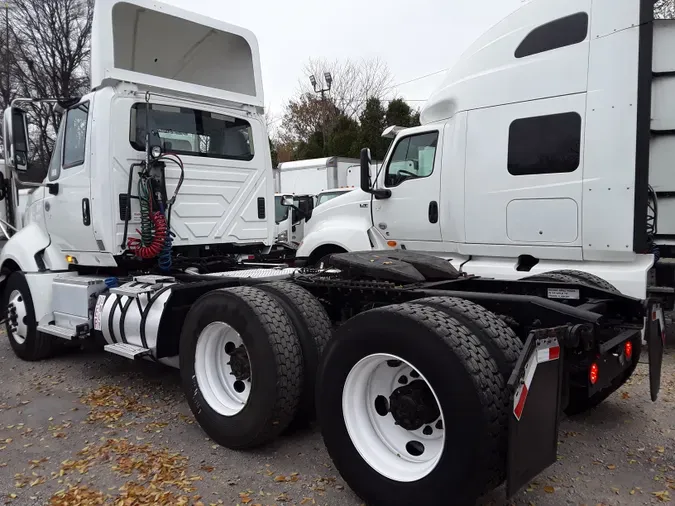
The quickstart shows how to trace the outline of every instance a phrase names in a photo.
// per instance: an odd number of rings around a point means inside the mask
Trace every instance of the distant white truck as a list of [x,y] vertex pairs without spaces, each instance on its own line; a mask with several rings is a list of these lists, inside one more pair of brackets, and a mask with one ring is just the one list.
[[[324,158],[302,160],[282,163],[274,170],[276,227],[275,231],[276,245],[296,249],[304,237],[304,226],[314,207],[335,197],[353,190],[360,184],[360,163],[358,159],[345,158],[333,156]],[[284,196],[292,196],[295,205],[304,212],[290,212],[290,208],[285,207],[282,203]],[[313,202],[308,202],[310,195]]]
[[334,156],[332,157],[293,161],[280,163],[274,172],[275,192],[279,194],[309,194],[316,195],[324,191],[342,188],[347,189],[354,189],[360,185],[360,160]]

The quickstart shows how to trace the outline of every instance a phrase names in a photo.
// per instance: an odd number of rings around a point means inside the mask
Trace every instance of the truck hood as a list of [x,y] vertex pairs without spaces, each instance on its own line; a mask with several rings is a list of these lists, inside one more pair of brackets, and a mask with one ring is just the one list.
[[336,197],[316,208],[313,213],[311,218],[307,223],[308,229],[306,235],[319,225],[327,220],[339,217],[352,218],[357,217],[368,217],[370,220],[370,209],[371,195],[359,189],[356,189]]

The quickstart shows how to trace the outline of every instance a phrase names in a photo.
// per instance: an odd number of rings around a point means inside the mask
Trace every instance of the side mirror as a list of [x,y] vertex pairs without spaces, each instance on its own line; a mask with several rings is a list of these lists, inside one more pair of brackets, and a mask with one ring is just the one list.
[[374,195],[376,199],[387,199],[391,197],[392,193],[390,189],[373,189],[371,185],[370,173],[371,171],[371,156],[370,149],[366,148],[361,150],[360,165],[361,170],[360,179],[360,184],[362,191]]
[[313,197],[302,197],[298,199],[297,209],[298,213],[298,221],[304,219],[306,222],[310,220],[313,212],[314,205],[314,201]]
[[4,111],[3,132],[5,159],[6,164],[18,172],[24,172],[28,170],[29,148],[28,138],[27,117],[26,112],[16,107],[9,107]]
[[293,207],[294,205],[294,199],[292,195],[283,195],[281,201],[281,205],[285,207]]
[[371,154],[369,148],[364,148],[361,150],[360,161],[360,185],[362,190],[367,193],[370,193],[371,189],[370,173],[371,165]]

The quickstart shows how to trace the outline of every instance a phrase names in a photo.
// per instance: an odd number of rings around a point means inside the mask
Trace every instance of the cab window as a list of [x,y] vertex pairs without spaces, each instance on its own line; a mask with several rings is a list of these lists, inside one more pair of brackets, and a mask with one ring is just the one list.
[[89,103],[85,102],[71,109],[67,112],[66,121],[65,137],[63,149],[63,170],[84,164],[85,160],[86,146],[86,140],[88,121]]
[[221,114],[188,108],[153,104],[149,104],[150,114],[146,119],[147,104],[135,104],[131,111],[130,143],[135,150],[145,151],[146,121],[150,128],[152,145],[159,145],[166,151],[181,155],[248,161],[254,158],[254,147],[251,123],[245,120]]
[[401,139],[395,147],[386,172],[385,179],[385,186],[390,187],[397,186],[408,180],[428,177],[433,173],[434,167],[436,150],[439,136],[438,130],[410,136]]

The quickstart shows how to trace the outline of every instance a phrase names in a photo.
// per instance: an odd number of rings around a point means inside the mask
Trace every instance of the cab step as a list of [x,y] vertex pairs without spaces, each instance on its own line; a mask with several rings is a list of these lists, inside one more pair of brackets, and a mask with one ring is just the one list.
[[42,333],[68,340],[72,340],[78,336],[77,330],[61,327],[51,323],[49,324],[38,325],[37,331]]
[[139,358],[150,355],[151,351],[149,349],[125,343],[116,343],[114,344],[109,344],[104,346],[104,350],[111,353],[133,360]]

